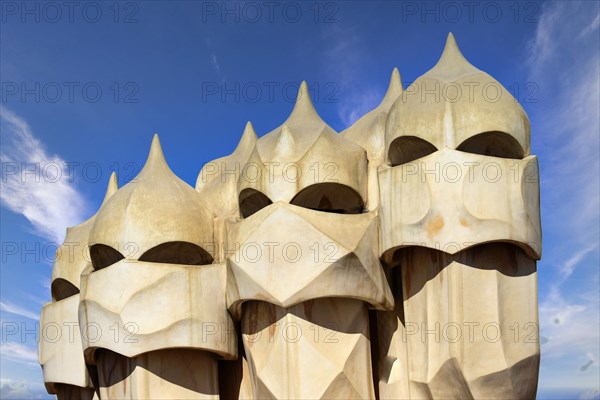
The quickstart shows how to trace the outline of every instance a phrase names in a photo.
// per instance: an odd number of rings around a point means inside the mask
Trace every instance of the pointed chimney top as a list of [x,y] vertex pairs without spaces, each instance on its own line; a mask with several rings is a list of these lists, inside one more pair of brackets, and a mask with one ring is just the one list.
[[145,170],[153,169],[158,168],[170,170],[164,156],[162,148],[160,142],[158,134],[155,133],[152,142],[148,157],[144,166],[140,174]]
[[315,109],[311,100],[307,83],[304,80],[300,85],[296,102],[292,111],[284,123],[262,137],[257,141],[256,146],[261,158],[266,161],[278,160],[295,161],[300,157],[323,135],[336,135],[335,131],[324,122]]
[[115,192],[116,193],[118,189],[118,182],[116,172],[113,171],[110,176],[109,181],[107,187],[105,196],[102,202],[103,206]]
[[437,63],[426,75],[434,75],[444,79],[453,80],[465,75],[475,73],[481,72],[468,61],[463,55],[458,46],[453,34],[449,32],[446,42],[445,47],[441,56]]
[[392,72],[390,79],[389,85],[386,93],[382,101],[382,104],[387,104],[388,102],[392,102],[396,100],[400,96],[403,91],[403,86],[401,78],[399,71],[397,67],[395,67]]
[[232,155],[240,155],[244,154],[252,149],[258,139],[257,135],[251,121],[248,121],[245,126],[242,136]]
[[468,63],[468,62],[463,55],[459,48],[455,39],[454,35],[450,32],[448,35],[446,42],[445,47],[438,63],[441,62],[456,64],[462,63],[464,62]]
[[314,121],[322,121],[320,117],[315,109],[311,99],[308,87],[306,81],[302,81],[297,94],[296,102],[292,111],[286,122],[291,124],[296,123],[301,124],[311,120]]
[[307,83],[304,79],[300,84],[296,100],[297,103],[301,101],[303,98],[306,99],[310,100],[310,96]]
[[240,140],[240,142],[247,142],[245,141],[255,142],[258,138],[255,130],[251,121],[248,121],[245,126],[244,131]]

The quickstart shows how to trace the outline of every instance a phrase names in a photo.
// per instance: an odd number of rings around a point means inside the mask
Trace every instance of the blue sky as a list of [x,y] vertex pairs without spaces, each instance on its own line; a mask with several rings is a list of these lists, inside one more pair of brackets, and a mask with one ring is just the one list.
[[[307,79],[317,111],[338,132],[378,104],[384,94],[393,67],[399,68],[405,87],[434,65],[441,53],[448,32],[453,32],[464,55],[476,66],[492,75],[516,96],[528,114],[532,125],[532,151],[540,161],[543,238],[543,259],[538,263],[541,346],[540,398],[599,398],[599,263],[600,41],[599,2],[479,2],[473,9],[461,2],[444,3],[428,2],[230,2],[154,1],[132,2],[73,2],[72,10],[61,2],[3,2],[1,6],[0,42],[2,195],[1,220],[2,264],[0,272],[2,339],[1,347],[0,394],[2,398],[46,398],[37,357],[35,326],[42,304],[50,300],[49,288],[54,244],[63,240],[66,226],[78,224],[94,214],[102,200],[110,171],[117,170],[120,186],[132,179],[144,163],[153,133],[158,132],[168,161],[175,173],[193,186],[203,164],[233,151],[247,120],[251,120],[260,136],[281,124],[289,114],[299,81]],[[8,334],[16,325],[18,334]]]

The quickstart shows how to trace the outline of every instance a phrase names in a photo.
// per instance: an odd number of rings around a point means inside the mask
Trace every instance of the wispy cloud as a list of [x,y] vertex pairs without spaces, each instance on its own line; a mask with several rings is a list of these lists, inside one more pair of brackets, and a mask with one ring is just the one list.
[[[552,206],[551,212],[544,215],[544,229],[561,238],[553,250],[552,258],[565,260],[558,266],[563,279],[568,278],[583,258],[598,248],[600,229],[600,183],[597,176],[600,166],[598,151],[600,144],[600,75],[600,56],[598,36],[598,3],[576,3],[555,2],[546,3],[534,37],[530,43],[530,56],[527,61],[530,71],[530,79],[539,84],[542,100],[531,108],[535,123],[533,135],[544,157],[541,161],[543,203]],[[580,36],[581,31],[595,30],[596,35]]]
[[595,388],[586,391],[580,395],[579,399],[582,400],[596,400],[600,399],[600,388]]
[[43,384],[39,383],[34,383],[9,379],[0,379],[0,399],[17,399],[21,400],[26,399],[35,399],[50,398],[45,392]]
[[44,289],[49,290],[50,290],[51,286],[51,278],[49,277],[45,277],[40,280],[40,284]]
[[345,128],[350,126],[361,117],[376,107],[383,98],[383,94],[375,91],[366,91],[368,92],[361,95],[355,94],[351,94],[338,108],[338,113],[340,118],[344,124]]
[[[542,365],[551,373],[564,379],[564,383],[584,387],[598,387],[597,361],[600,350],[599,317],[600,297],[598,293],[598,244],[600,236],[600,193],[598,149],[600,145],[600,57],[598,33],[598,2],[545,2],[534,36],[529,44],[529,57],[526,61],[529,71],[529,80],[539,85],[540,103],[528,105],[533,123],[532,137],[535,151],[543,155],[540,159],[542,195],[545,251],[539,275],[545,274],[550,283],[540,293],[540,333],[544,339],[542,345]],[[557,268],[553,271],[543,270],[550,263]],[[560,372],[550,371],[548,366],[559,366]],[[567,363],[578,367],[567,370],[563,366]],[[589,392],[585,397],[594,398],[594,392]]]
[[[32,225],[37,234],[48,239],[61,243],[64,237],[66,227],[79,224],[84,220],[85,202],[83,197],[66,177],[57,175],[57,171],[66,171],[65,161],[58,156],[48,154],[43,145],[34,135],[26,121],[3,106],[0,106],[0,117],[3,145],[0,155],[0,161],[7,167],[3,169],[0,197],[1,203],[13,212],[23,215]],[[24,174],[23,170],[35,170],[35,173]],[[44,168],[53,165],[59,168]]]
[[594,19],[591,24],[590,24],[581,32],[581,36],[585,36],[590,34],[596,31],[600,26],[600,13],[598,13]]
[[2,301],[0,304],[0,311],[28,318],[34,320],[38,320],[39,316],[38,314],[25,309],[20,306],[7,302]]
[[568,299],[556,288],[552,288],[548,294],[540,304],[539,308],[540,328],[547,340],[542,345],[543,358],[547,360],[580,354],[584,355],[589,359],[595,360],[599,350],[599,337],[597,328],[600,323],[598,313],[598,300],[592,295],[585,295],[578,299]]
[[530,55],[527,61],[528,64],[532,70],[536,69],[555,53],[556,49],[556,42],[555,37],[557,34],[557,27],[560,27],[561,14],[559,10],[546,8],[537,26],[534,39],[529,42],[529,53]]
[[[532,50],[528,63],[530,70],[530,78],[540,86],[540,92],[543,97],[537,108],[533,107],[537,125],[534,133],[544,139],[540,144],[545,155],[545,174],[542,181],[543,188],[553,188],[542,193],[555,206],[550,218],[544,218],[553,225],[553,231],[563,231],[570,240],[566,245],[571,249],[574,241],[581,243],[597,243],[599,234],[600,202],[600,185],[598,179],[600,161],[598,157],[600,122],[598,113],[600,108],[600,53],[598,49],[598,3],[577,4],[562,2],[553,2],[545,5],[535,36],[529,45]],[[580,32],[594,30],[597,34],[581,36]]]
[[21,363],[38,365],[38,357],[37,350],[21,343],[13,342],[5,342],[0,347],[0,353],[2,356],[2,358]]
[[37,305],[41,307],[49,301],[49,299],[44,297],[44,298],[39,297],[34,295],[30,293],[26,294],[26,297]]
[[563,281],[569,278],[572,274],[578,264],[589,254],[594,251],[598,249],[598,243],[593,243],[593,244],[580,250],[575,253],[567,260],[563,263],[560,270],[562,277]]
[[360,51],[364,45],[361,40],[360,32],[355,29],[338,26],[338,24],[329,24],[324,34],[323,42],[331,45],[326,50],[323,58],[325,67],[332,70],[327,71],[331,76],[335,76],[340,95],[340,100],[338,104],[338,116],[344,125],[343,129],[348,127],[365,114],[377,106],[383,98],[385,92],[380,92],[370,87],[361,87],[359,83],[360,68],[364,63],[363,56],[364,52]]

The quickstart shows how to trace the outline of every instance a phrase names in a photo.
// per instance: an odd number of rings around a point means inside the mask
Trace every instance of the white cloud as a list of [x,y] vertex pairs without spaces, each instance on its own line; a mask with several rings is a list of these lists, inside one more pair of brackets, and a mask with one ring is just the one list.
[[549,293],[539,305],[540,332],[548,341],[542,344],[542,354],[545,361],[578,354],[585,354],[588,359],[595,360],[598,356],[600,338],[597,327],[600,323],[598,312],[598,295],[585,295],[578,299],[566,299],[557,288],[552,288]]
[[0,311],[28,318],[34,320],[38,320],[40,316],[36,313],[32,312],[14,304],[2,301],[0,304]]
[[0,353],[2,356],[2,358],[21,363],[28,364],[38,365],[38,357],[37,350],[29,347],[23,344],[14,342],[5,342],[0,347]]
[[535,35],[529,46],[531,50],[527,64],[530,70],[530,79],[539,85],[541,98],[539,103],[529,105],[534,121],[532,136],[535,142],[539,140],[539,150],[544,154],[541,159],[543,204],[551,205],[551,210],[543,210],[544,230],[552,232],[553,237],[560,237],[559,243],[551,249],[550,258],[559,262],[559,270],[564,280],[570,276],[583,257],[596,250],[600,237],[600,183],[598,177],[600,166],[598,151],[600,144],[600,75],[600,54],[598,37],[592,36],[581,37],[578,33],[590,29],[597,29],[598,3],[576,3],[554,2],[545,4],[544,11],[540,18]]
[[51,398],[45,392],[43,384],[33,384],[29,382],[19,381],[11,379],[0,379],[0,398],[8,400],[11,399],[17,399],[21,400],[26,399],[34,399]]
[[349,97],[342,102],[341,102],[338,108],[338,115],[346,127],[349,127],[361,117],[376,107],[380,103],[383,98],[383,94],[371,90],[369,91],[360,93],[356,92],[351,93]]
[[599,244],[595,243],[587,247],[580,250],[574,254],[567,260],[564,263],[561,267],[561,273],[563,281],[569,278],[572,274],[578,264],[589,254],[594,251],[598,249],[598,245]]
[[26,297],[40,307],[49,302],[49,299],[44,297],[45,298],[41,298],[30,293],[29,293],[25,295],[28,296]]
[[556,50],[556,43],[555,38],[557,26],[560,26],[561,12],[558,6],[554,8],[545,8],[536,29],[535,37],[529,44],[529,48],[530,56],[528,60],[527,59],[529,66],[533,69],[537,68],[545,62]]
[[580,400],[596,400],[600,399],[600,387],[588,390],[580,395]]
[[598,13],[593,21],[582,31],[581,36],[584,36],[590,34],[596,30],[600,27],[600,13]]
[[[600,146],[600,56],[598,34],[598,2],[552,2],[545,4],[534,36],[529,45],[529,58],[525,61],[530,73],[529,80],[539,85],[540,103],[527,105],[533,122],[532,137],[535,151],[540,153],[543,223],[545,247],[540,276],[545,273],[548,280],[553,279],[550,271],[544,270],[545,264],[555,264],[557,276],[540,294],[539,314],[542,343],[542,367],[541,384],[557,384],[543,375],[562,377],[562,385],[576,385],[582,389],[598,386],[597,362],[600,350],[599,318],[600,300],[597,279],[598,246],[600,231],[600,185],[598,173],[600,169],[598,150]],[[567,364],[578,367],[565,370]]]
[[51,278],[49,277],[45,277],[41,279],[40,284],[44,289],[49,290],[51,289]]
[[[1,203],[13,212],[23,215],[32,225],[36,233],[45,238],[61,243],[64,237],[66,227],[76,225],[84,221],[85,203],[84,198],[68,180],[65,161],[56,155],[51,156],[46,151],[43,145],[33,134],[26,121],[4,107],[0,105],[0,120],[3,139],[3,145],[0,155],[0,160],[4,164],[0,197]],[[23,174],[24,170],[37,170],[35,174]],[[57,175],[58,170],[61,176]]]
[[348,127],[361,117],[376,107],[384,97],[385,92],[379,92],[371,88],[361,87],[359,78],[360,68],[364,63],[364,58],[363,44],[359,32],[354,29],[344,28],[335,23],[327,26],[327,30],[324,35],[323,43],[328,43],[332,46],[326,50],[324,56],[324,65],[330,75],[335,76],[339,91],[338,116],[344,125],[343,129]]

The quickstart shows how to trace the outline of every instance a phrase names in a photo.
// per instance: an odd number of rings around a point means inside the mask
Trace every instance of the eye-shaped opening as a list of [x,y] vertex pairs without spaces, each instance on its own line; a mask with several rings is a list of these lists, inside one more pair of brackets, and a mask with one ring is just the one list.
[[242,217],[246,218],[257,212],[268,205],[272,204],[272,201],[264,194],[254,189],[246,188],[241,191],[238,198],[239,200],[239,206]]
[[305,188],[297,194],[290,202],[290,204],[310,209],[319,211],[343,214],[359,214],[363,212],[364,208],[364,203],[362,198],[355,190],[348,186],[342,184],[329,182],[327,183],[320,183],[311,185]]
[[146,251],[139,259],[139,261],[170,264],[193,265],[205,265],[213,263],[213,257],[203,248],[193,243],[180,241],[173,241],[160,244]]
[[407,163],[428,155],[438,150],[435,146],[423,139],[413,136],[401,136],[392,141],[389,148],[388,154],[391,165],[395,166]]
[[481,133],[467,139],[458,146],[457,150],[470,153],[504,158],[521,159],[524,157],[524,151],[516,139],[507,133],[498,131],[487,132]]
[[59,301],[80,293],[80,290],[72,283],[65,279],[61,278],[58,278],[52,281],[51,288],[51,293],[52,297],[55,301]]
[[102,244],[95,244],[90,247],[90,255],[92,263],[94,270],[99,270],[107,267],[125,258],[120,252],[109,246]]

